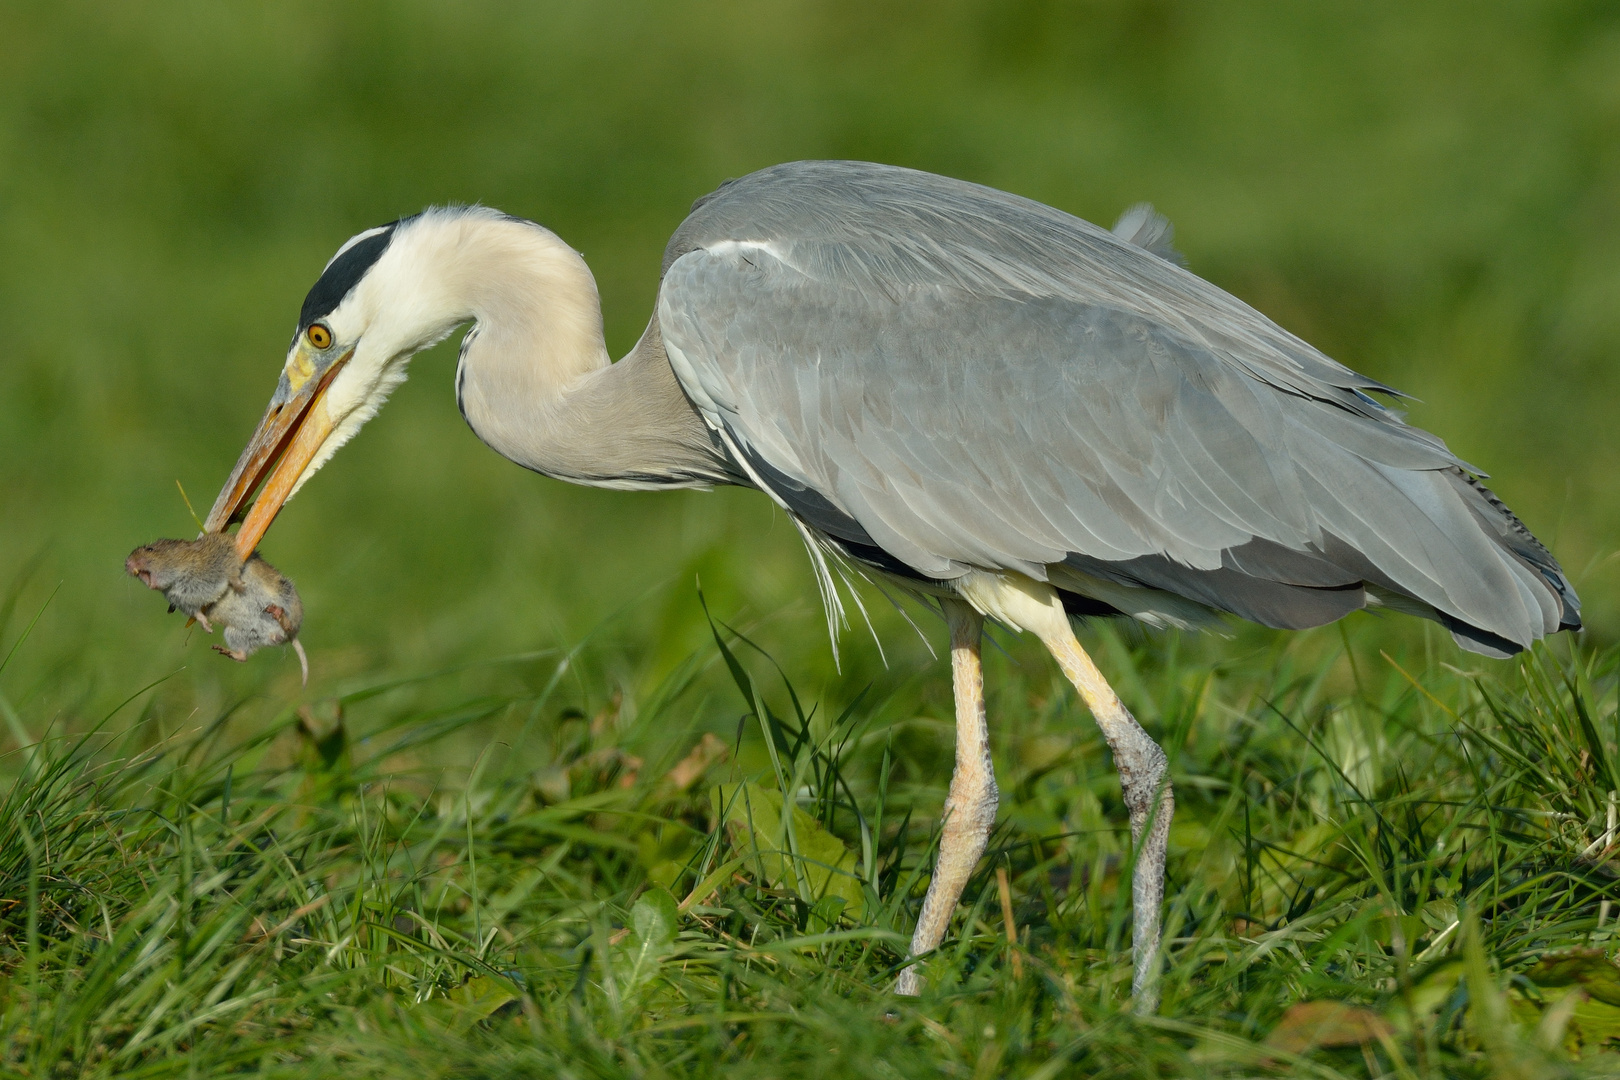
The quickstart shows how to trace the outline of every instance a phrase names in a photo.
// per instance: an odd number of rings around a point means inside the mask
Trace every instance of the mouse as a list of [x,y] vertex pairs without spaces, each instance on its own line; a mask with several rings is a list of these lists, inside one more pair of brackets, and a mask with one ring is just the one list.
[[215,645],[214,650],[240,662],[265,645],[291,644],[298,654],[306,683],[308,670],[307,658],[296,636],[301,626],[303,614],[301,601],[292,582],[255,553],[242,567],[238,581],[230,583],[208,612],[223,628],[225,645]]
[[236,551],[232,537],[215,532],[190,541],[164,538],[134,550],[126,560],[126,571],[166,597],[172,610],[183,611],[211,634],[216,623],[224,629],[225,646],[214,646],[215,650],[239,662],[266,645],[291,644],[298,655],[305,684],[308,677],[308,658],[297,636],[302,620],[302,604],[293,583],[255,552],[243,563]]
[[240,577],[241,561],[229,535],[205,534],[196,540],[161,539],[136,549],[126,558],[125,571],[140,580],[150,588],[164,593],[172,611],[179,610],[195,620],[209,633],[213,630],[208,611]]

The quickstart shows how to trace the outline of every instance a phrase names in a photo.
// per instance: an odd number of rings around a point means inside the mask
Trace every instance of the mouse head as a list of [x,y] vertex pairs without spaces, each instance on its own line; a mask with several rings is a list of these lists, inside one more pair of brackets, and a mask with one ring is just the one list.
[[184,557],[188,542],[172,539],[162,539],[136,549],[127,557],[125,565],[126,572],[152,589],[162,591],[171,588],[185,573],[186,565]]

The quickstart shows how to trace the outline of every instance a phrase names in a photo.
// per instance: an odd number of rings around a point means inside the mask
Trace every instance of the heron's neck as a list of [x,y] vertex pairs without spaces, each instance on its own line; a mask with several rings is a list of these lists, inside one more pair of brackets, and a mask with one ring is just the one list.
[[706,485],[727,479],[722,454],[673,376],[654,324],[631,354],[615,365],[606,353],[598,289],[583,259],[547,229],[510,219],[484,218],[438,260],[447,290],[459,295],[459,309],[476,323],[463,340],[456,378],[457,405],[476,434],[497,452],[523,466],[560,479],[596,486],[633,488]]

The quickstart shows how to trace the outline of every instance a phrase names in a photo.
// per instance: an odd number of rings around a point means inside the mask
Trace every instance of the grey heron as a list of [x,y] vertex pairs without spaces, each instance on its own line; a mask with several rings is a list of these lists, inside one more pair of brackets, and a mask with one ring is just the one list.
[[[1040,638],[1100,726],[1118,767],[1136,853],[1132,893],[1135,1008],[1156,1008],[1165,853],[1173,805],[1165,753],[1136,721],[1075,637],[1071,617],[1124,616],[1155,626],[1196,626],[1223,612],[1275,628],[1312,628],[1373,605],[1435,619],[1467,650],[1503,657],[1580,623],[1578,600],[1553,556],[1444,444],[1372,397],[1396,392],[1341,365],[1178,263],[1159,217],[1136,209],[1113,232],[1023,197],[937,175],[869,163],[814,161],[779,165],[727,183],[696,203],[667,246],[654,313],[635,348],[615,364],[606,350],[596,284],[582,257],[543,226],[480,207],[435,208],[356,235],[340,248],[307,295],[272,401],[205,522],[211,533],[241,517],[237,551],[251,554],[285,501],[382,406],[414,355],[468,322],[455,374],[455,401],[474,433],[498,453],[538,473],[580,484],[633,490],[745,484],[768,494],[800,527],[830,610],[839,604],[828,562],[935,600],[949,625],[958,740],[939,850],[907,959],[937,947],[992,828],[998,803],[985,719],[980,643],[985,618]],[[915,962],[903,968],[896,990],[915,995],[921,983]]]

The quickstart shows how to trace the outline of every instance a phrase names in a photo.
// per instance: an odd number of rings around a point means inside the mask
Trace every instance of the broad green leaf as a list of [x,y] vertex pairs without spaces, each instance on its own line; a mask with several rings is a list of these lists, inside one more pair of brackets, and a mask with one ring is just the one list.
[[1448,1002],[1458,994],[1464,966],[1460,959],[1449,959],[1431,968],[1403,994],[1397,996],[1386,1008],[1384,1016],[1402,1036],[1408,1036],[1434,1022],[1436,1016]]
[[1412,1009],[1422,1016],[1438,1011],[1450,997],[1456,994],[1462,974],[1463,966],[1461,960],[1450,960],[1432,969],[1412,987],[1409,996]]
[[631,938],[618,950],[616,963],[625,987],[631,990],[647,985],[659,972],[663,961],[673,951],[679,919],[678,907],[674,898],[665,889],[654,887],[647,890],[632,906],[630,917]]
[[[792,890],[812,905],[835,897],[843,900],[842,915],[859,924],[865,912],[865,892],[856,873],[856,856],[837,837],[826,831],[814,817],[796,806],[792,811],[792,842],[798,849],[794,854],[783,826],[781,794],[752,783],[720,785],[713,790],[716,811],[737,854],[743,858],[743,871],[761,874],[768,886]],[[838,915],[832,908],[819,909],[830,927]],[[801,879],[810,893],[802,896]]]
[[677,931],[679,916],[677,902],[669,892],[662,888],[655,887],[644,893],[633,905],[631,913],[631,923],[636,941],[639,947],[661,954],[673,946]]
[[1585,1000],[1575,1007],[1565,1038],[1565,1047],[1577,1053],[1584,1049],[1613,1048],[1620,1040],[1620,1006],[1597,1000]]
[[1620,968],[1600,949],[1580,948],[1547,955],[1526,972],[1526,977],[1540,987],[1561,987],[1578,985],[1595,1000],[1613,1006],[1620,1006]]
[[1560,1043],[1567,1052],[1578,1057],[1585,1052],[1611,1050],[1620,1044],[1620,1007],[1592,999],[1582,987],[1573,984],[1550,989],[1534,1000],[1516,991],[1509,996],[1512,1016],[1528,1030],[1540,1029],[1546,1036]]
[[823,896],[815,902],[810,915],[808,929],[811,934],[828,932],[838,927],[842,913],[846,905],[844,896],[828,894]]
[[449,992],[444,998],[431,1000],[424,1005],[452,1030],[464,1032],[493,1015],[502,1007],[518,999],[519,995],[506,980],[485,976],[477,976]]

